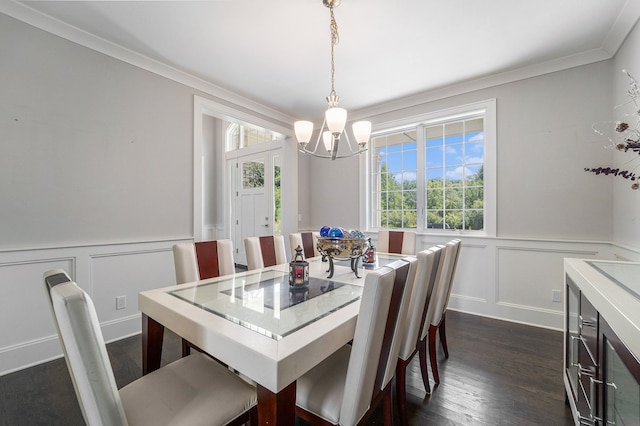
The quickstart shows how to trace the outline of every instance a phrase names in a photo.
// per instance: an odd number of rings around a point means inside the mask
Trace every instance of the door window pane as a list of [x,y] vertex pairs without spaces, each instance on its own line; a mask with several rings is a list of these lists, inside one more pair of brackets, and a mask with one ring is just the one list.
[[242,163],[242,187],[245,189],[256,188],[260,188],[264,187],[265,179],[265,171],[264,162],[258,161],[251,161]]
[[274,235],[281,235],[281,157],[278,155],[273,156],[274,173],[274,210],[275,208],[274,217]]

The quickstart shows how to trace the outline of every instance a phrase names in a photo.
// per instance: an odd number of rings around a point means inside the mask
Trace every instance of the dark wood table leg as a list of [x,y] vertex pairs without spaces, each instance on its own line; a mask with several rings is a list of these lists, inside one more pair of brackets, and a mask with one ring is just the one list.
[[164,331],[164,326],[143,313],[142,316],[142,346],[143,368],[143,376],[160,368]]
[[262,426],[293,425],[295,424],[296,390],[296,383],[295,381],[276,394],[258,384],[257,388],[258,406],[257,404],[258,416],[258,424]]

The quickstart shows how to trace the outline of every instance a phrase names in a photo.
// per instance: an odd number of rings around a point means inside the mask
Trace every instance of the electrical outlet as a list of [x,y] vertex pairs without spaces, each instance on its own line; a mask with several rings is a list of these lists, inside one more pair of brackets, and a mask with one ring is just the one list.
[[126,309],[126,296],[122,295],[124,296],[120,296],[116,297],[116,310]]
[[561,302],[561,292],[562,291],[556,289],[552,290],[552,302]]

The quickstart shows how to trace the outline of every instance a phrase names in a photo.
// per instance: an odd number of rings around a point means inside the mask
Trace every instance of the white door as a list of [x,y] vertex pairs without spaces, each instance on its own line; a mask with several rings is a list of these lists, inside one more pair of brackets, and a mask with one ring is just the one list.
[[274,190],[275,176],[275,170],[279,166],[278,161],[280,149],[260,152],[235,158],[227,161],[231,176],[232,202],[232,237],[235,249],[235,262],[246,266],[246,255],[244,247],[244,239],[248,237],[257,236],[274,235],[276,225],[274,196],[278,196],[279,192]]

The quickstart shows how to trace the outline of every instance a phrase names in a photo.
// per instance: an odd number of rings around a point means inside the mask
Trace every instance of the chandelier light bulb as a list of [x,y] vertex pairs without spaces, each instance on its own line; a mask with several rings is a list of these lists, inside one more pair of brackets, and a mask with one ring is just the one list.
[[333,136],[330,131],[324,131],[322,135],[323,143],[325,148],[327,152],[331,152],[333,147]]
[[353,133],[357,143],[359,144],[361,148],[364,148],[368,142],[369,138],[371,134],[371,122],[367,121],[359,121],[354,123],[353,123],[352,127]]
[[330,132],[334,134],[341,134],[343,131],[346,123],[347,117],[347,112],[345,109],[337,107],[327,108],[325,115],[326,124]]
[[313,123],[310,121],[296,121],[294,124],[294,128],[297,140],[302,145],[306,145],[310,141],[313,131]]

